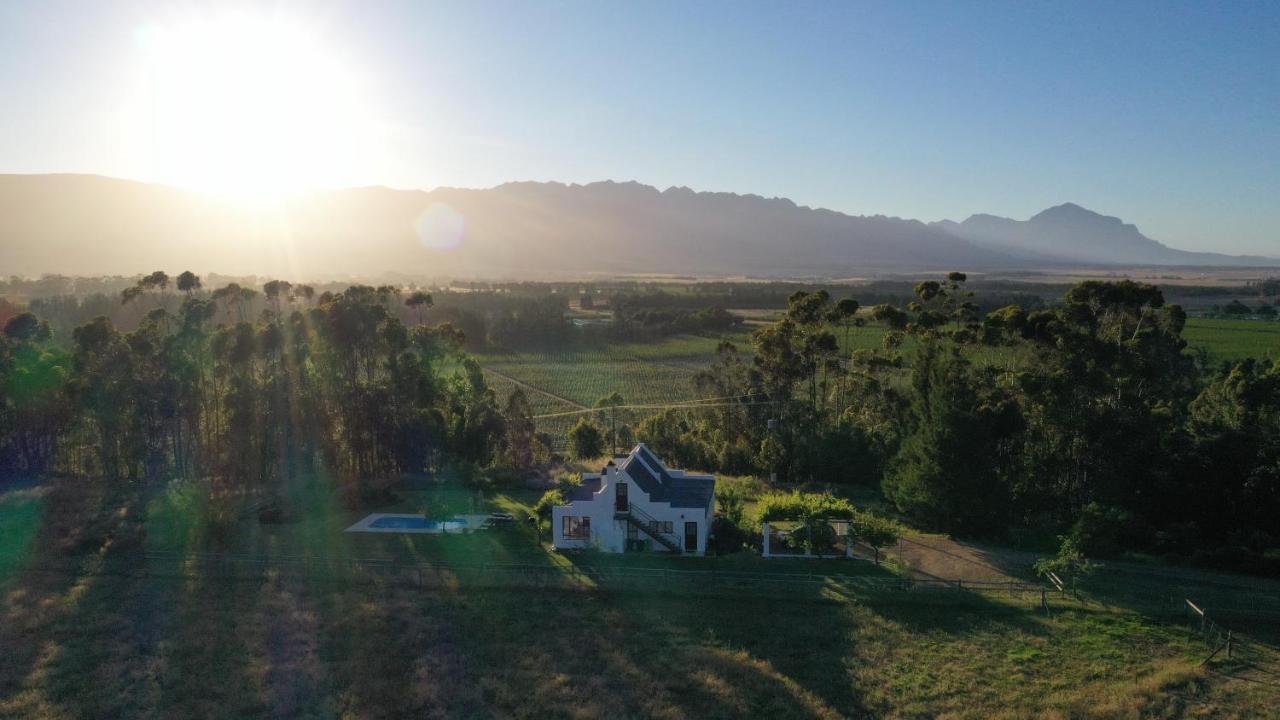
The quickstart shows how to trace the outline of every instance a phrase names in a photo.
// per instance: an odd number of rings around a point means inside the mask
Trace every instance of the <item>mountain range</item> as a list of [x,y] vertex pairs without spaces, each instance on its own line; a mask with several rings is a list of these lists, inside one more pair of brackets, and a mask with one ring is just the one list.
[[584,275],[669,274],[838,277],[877,272],[1006,269],[1052,266],[1125,265],[1277,266],[1280,259],[1178,251],[1143,235],[1133,226],[1067,202],[1023,221],[987,215],[934,223],[883,216],[859,216],[800,206],[786,199],[672,188],[661,190],[634,182],[600,182],[583,185],[520,181],[486,189],[399,190],[371,187],[318,191],[295,196],[274,206],[253,208],[166,186],[90,175],[0,175],[0,273],[26,275],[49,273],[89,275],[132,274],[157,268],[298,278],[372,276],[390,273],[424,277],[538,277]]

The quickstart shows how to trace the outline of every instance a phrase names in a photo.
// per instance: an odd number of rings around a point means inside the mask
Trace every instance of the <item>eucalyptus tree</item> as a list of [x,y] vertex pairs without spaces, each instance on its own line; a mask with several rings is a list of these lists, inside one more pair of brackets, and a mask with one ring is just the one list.
[[177,290],[191,297],[202,288],[202,282],[199,276],[189,270],[181,272],[176,280],[176,286]]
[[59,442],[71,418],[72,409],[65,391],[69,359],[64,351],[51,344],[48,324],[29,313],[21,313],[9,319],[0,336],[0,477],[9,474],[38,475],[51,469],[58,452]]
[[509,395],[503,411],[506,430],[506,461],[514,470],[527,471],[532,468],[535,460],[536,430],[532,414],[532,409],[522,388],[516,387]]
[[69,392],[79,412],[78,421],[86,438],[79,449],[92,451],[89,458],[76,458],[74,465],[81,471],[91,471],[111,479],[134,476],[136,468],[136,457],[132,452],[137,446],[133,423],[136,393],[132,353],[125,339],[105,317],[100,317],[73,331],[72,371],[69,383]]
[[430,308],[433,304],[433,299],[430,294],[420,290],[412,292],[405,300],[404,304],[415,311],[418,325],[423,324],[423,315],[426,309]]

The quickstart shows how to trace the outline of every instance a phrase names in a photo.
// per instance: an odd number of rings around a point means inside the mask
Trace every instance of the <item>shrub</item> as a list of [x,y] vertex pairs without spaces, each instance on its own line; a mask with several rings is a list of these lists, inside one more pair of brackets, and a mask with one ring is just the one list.
[[813,519],[854,519],[856,511],[853,505],[846,500],[834,496],[829,493],[770,493],[761,497],[757,506],[757,517],[760,522],[770,522],[786,520],[797,521],[807,521]]
[[1119,508],[1092,502],[1083,507],[1070,531],[1071,540],[1082,553],[1094,557],[1114,557],[1122,549],[1120,540],[1132,519],[1131,514]]
[[599,457],[604,451],[604,436],[601,430],[593,423],[582,417],[569,432],[569,442],[570,452],[575,459],[583,460]]
[[543,521],[549,520],[551,516],[553,507],[568,504],[568,496],[573,489],[581,485],[582,481],[580,474],[574,473],[558,477],[555,486],[545,492],[533,507],[534,514]]
[[879,564],[881,548],[895,543],[901,534],[898,524],[888,519],[877,516],[867,512],[858,512],[855,519],[854,532],[857,539],[871,546],[875,551],[875,563]]
[[1051,573],[1057,575],[1066,582],[1074,584],[1078,579],[1089,576],[1099,568],[1097,564],[1087,559],[1083,553],[1076,545],[1071,535],[1060,536],[1060,544],[1057,556],[1050,558],[1043,558],[1035,562],[1033,566],[1034,572],[1042,577],[1048,577]]

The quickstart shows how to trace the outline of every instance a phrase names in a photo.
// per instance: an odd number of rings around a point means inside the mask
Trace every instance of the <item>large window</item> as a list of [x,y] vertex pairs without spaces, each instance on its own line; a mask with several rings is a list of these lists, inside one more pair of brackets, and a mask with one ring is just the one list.
[[669,534],[673,532],[673,525],[672,521],[666,521],[650,520],[650,529],[656,532]]
[[565,538],[578,539],[589,539],[591,534],[590,521],[590,516],[562,516],[562,535]]

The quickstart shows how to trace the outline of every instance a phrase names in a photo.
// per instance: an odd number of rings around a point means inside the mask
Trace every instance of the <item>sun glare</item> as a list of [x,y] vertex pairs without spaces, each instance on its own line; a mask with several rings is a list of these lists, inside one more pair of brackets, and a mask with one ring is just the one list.
[[378,126],[368,109],[357,76],[334,48],[302,25],[273,17],[239,15],[149,26],[138,31],[137,43],[146,61],[151,171],[158,181],[246,200],[271,200],[291,192],[318,187],[355,184],[370,176],[370,168],[377,158]]

